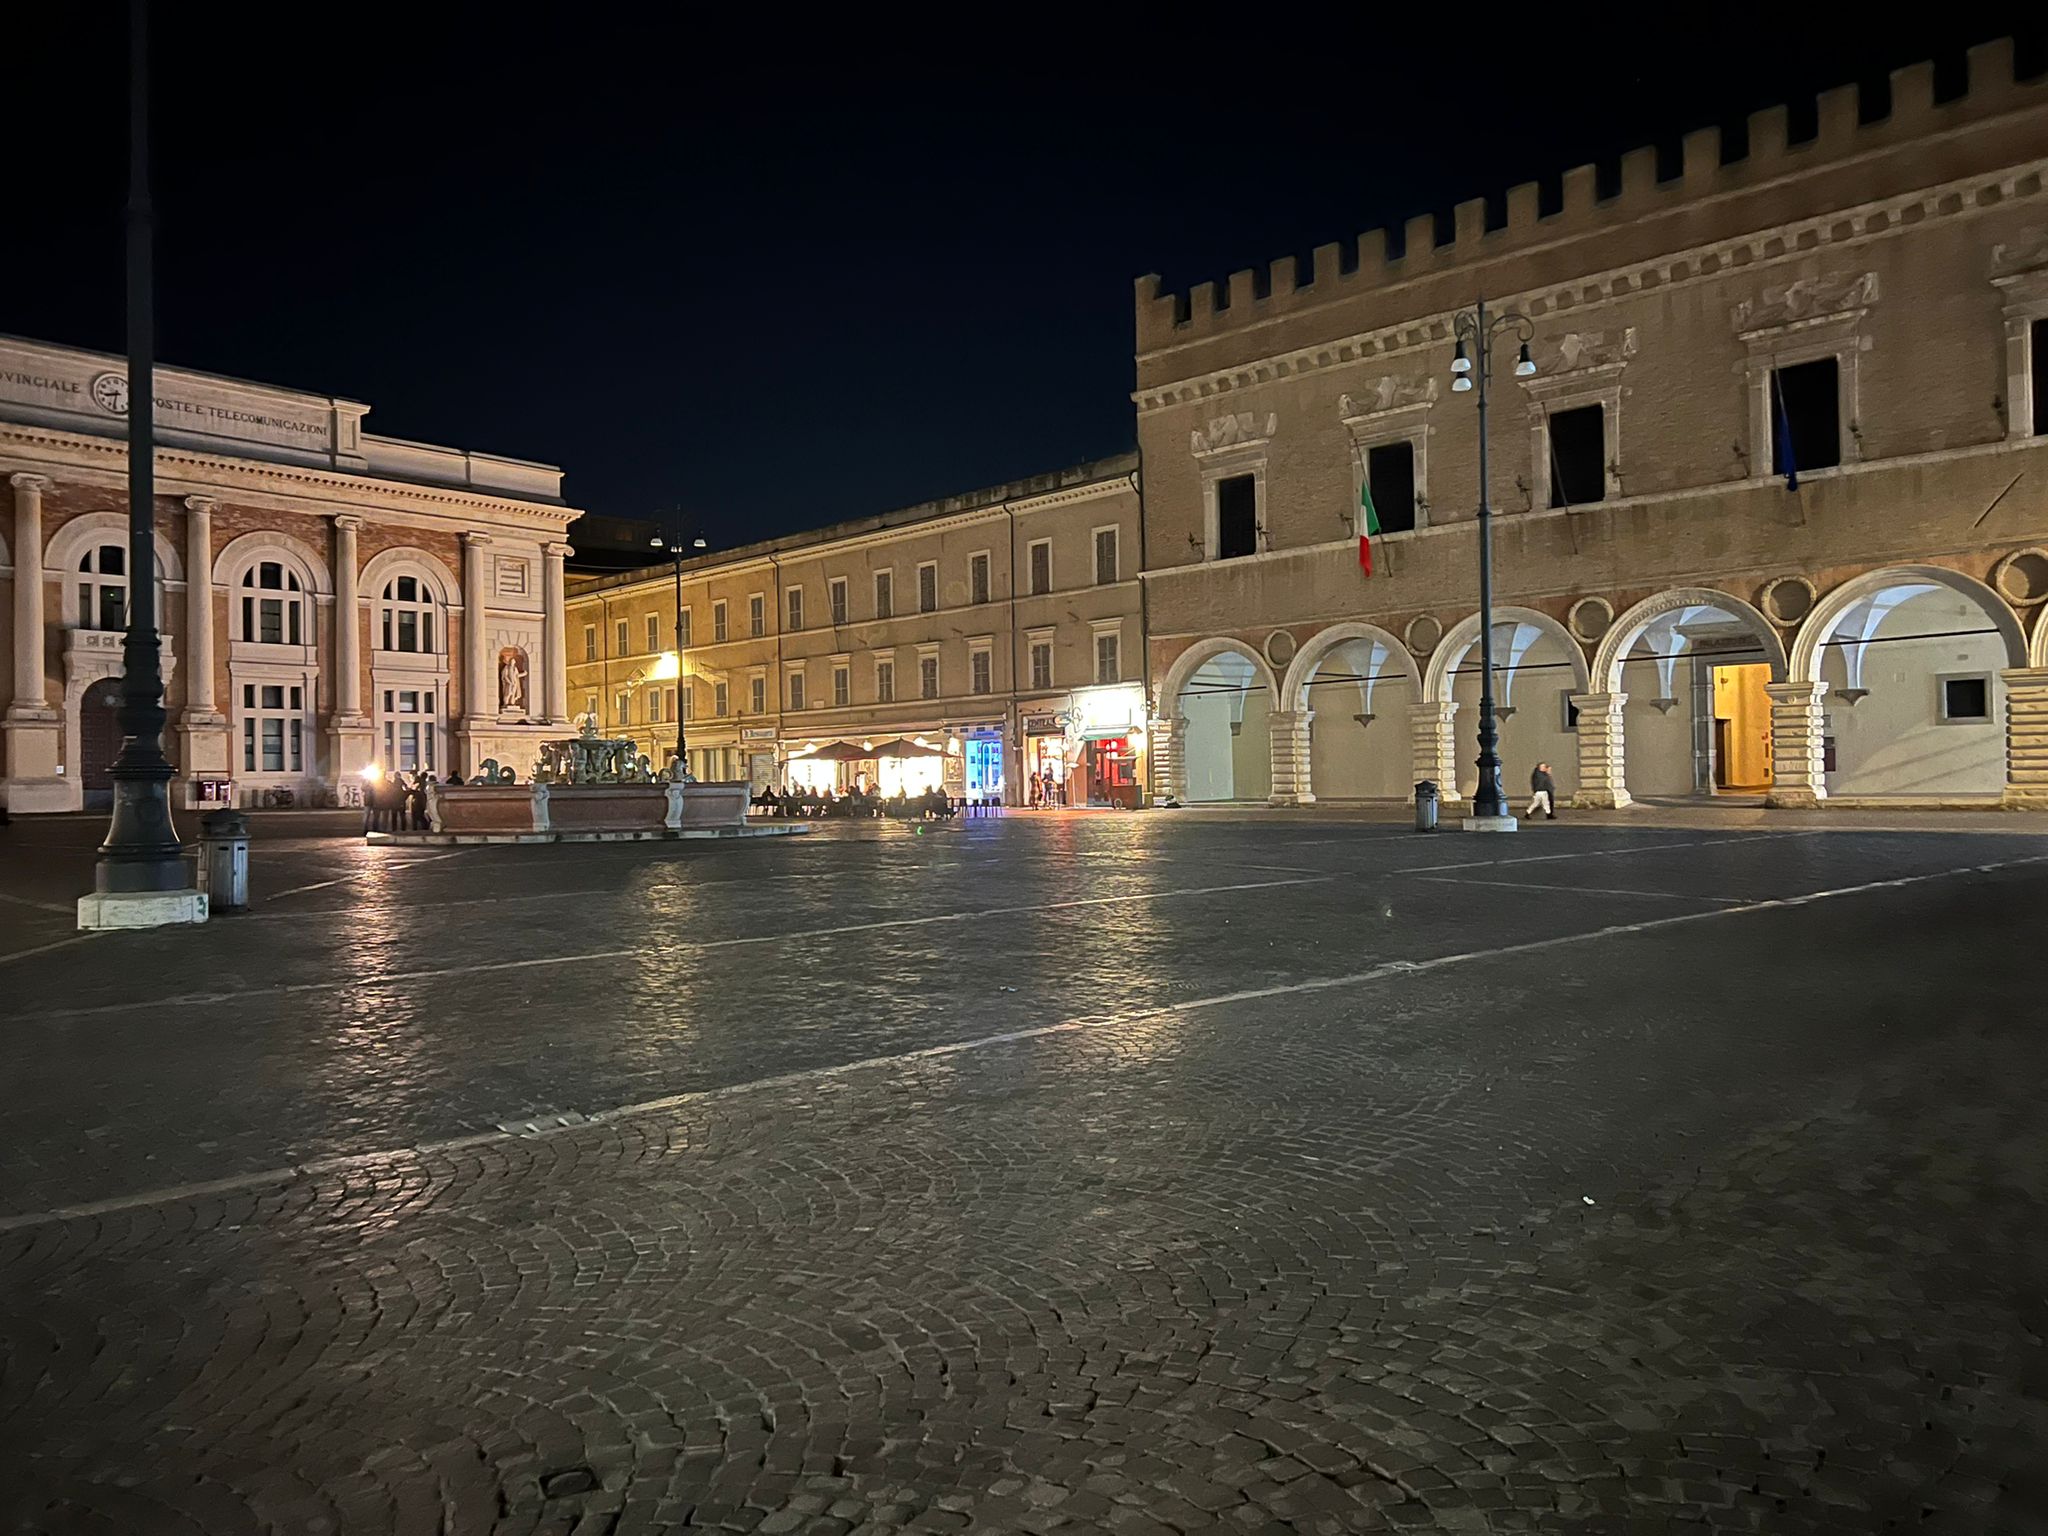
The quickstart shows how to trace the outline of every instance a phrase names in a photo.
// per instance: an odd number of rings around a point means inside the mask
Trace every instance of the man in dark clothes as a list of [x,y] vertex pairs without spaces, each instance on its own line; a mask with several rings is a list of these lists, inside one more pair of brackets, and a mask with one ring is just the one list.
[[1532,817],[1541,809],[1549,819],[1556,819],[1555,804],[1556,787],[1547,762],[1539,762],[1531,776],[1532,797],[1524,814]]

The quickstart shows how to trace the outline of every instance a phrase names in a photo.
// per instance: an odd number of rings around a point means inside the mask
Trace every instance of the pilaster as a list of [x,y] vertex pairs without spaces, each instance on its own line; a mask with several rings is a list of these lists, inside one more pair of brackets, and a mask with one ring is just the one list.
[[2007,709],[2007,763],[2004,805],[2017,809],[2048,810],[2048,668],[2019,668],[2002,671]]
[[1821,700],[1828,686],[1825,682],[1789,682],[1764,685],[1771,703],[1773,783],[1766,804],[1780,808],[1813,808],[1826,798],[1824,765],[1825,721]]
[[1178,718],[1154,717],[1148,726],[1148,742],[1151,761],[1152,794],[1155,801],[1184,799],[1181,728],[1184,722]]
[[1634,803],[1625,783],[1624,718],[1625,693],[1573,695],[1571,700],[1577,711],[1578,788],[1572,804],[1582,809],[1619,809]]
[[1455,802],[1461,798],[1459,791],[1454,723],[1459,706],[1454,700],[1417,702],[1409,706],[1414,782],[1433,781],[1438,785],[1441,802]]
[[1313,710],[1274,711],[1269,714],[1269,748],[1271,756],[1271,792],[1268,803],[1278,806],[1308,805],[1315,802],[1311,787],[1309,726]]

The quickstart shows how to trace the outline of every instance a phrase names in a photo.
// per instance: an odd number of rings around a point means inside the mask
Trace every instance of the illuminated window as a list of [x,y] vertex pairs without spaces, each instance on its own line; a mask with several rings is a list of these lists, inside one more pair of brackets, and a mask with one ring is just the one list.
[[302,645],[304,629],[302,587],[297,575],[278,562],[262,562],[251,567],[242,578],[240,612],[242,640],[252,643]]
[[243,771],[247,774],[302,773],[305,723],[303,706],[304,692],[302,686],[283,684],[244,684],[241,691],[241,717],[243,748]]
[[436,695],[432,690],[386,689],[383,693],[382,727],[384,764],[388,771],[433,771],[436,766]]
[[381,598],[380,629],[383,651],[405,653],[435,653],[434,595],[422,580],[410,575],[395,577],[385,584]]

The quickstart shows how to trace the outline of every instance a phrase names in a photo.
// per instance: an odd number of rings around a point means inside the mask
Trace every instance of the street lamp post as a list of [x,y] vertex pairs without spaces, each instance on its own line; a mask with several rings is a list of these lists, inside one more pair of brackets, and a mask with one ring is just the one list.
[[1514,371],[1517,377],[1531,377],[1536,371],[1527,346],[1535,331],[1531,322],[1518,312],[1489,313],[1482,297],[1472,311],[1458,313],[1453,322],[1456,350],[1452,366],[1454,393],[1478,390],[1479,549],[1480,629],[1482,664],[1478,734],[1478,780],[1467,830],[1514,831],[1518,823],[1508,812],[1501,780],[1498,729],[1493,690],[1491,509],[1488,464],[1488,398],[1495,340],[1503,333],[1513,332],[1520,343]]
[[[186,870],[169,805],[169,783],[174,773],[161,742],[166,719],[157,610],[154,516],[152,216],[150,198],[147,0],[130,0],[130,186],[127,220],[128,605],[118,726],[124,741],[111,767],[113,805],[108,834],[100,848],[95,877],[97,898],[162,898],[187,891]],[[88,897],[81,905],[81,923],[85,926],[190,921],[199,910],[189,903],[154,901],[148,917],[111,918],[103,901]],[[190,580],[206,580],[205,572],[191,572]]]
[[651,548],[667,551],[671,561],[674,584],[674,629],[678,687],[675,755],[679,773],[687,774],[688,770],[684,698],[690,685],[684,669],[683,614],[683,563],[690,554],[708,548],[707,541],[702,537],[689,537],[673,526],[667,533],[658,530],[650,539]]

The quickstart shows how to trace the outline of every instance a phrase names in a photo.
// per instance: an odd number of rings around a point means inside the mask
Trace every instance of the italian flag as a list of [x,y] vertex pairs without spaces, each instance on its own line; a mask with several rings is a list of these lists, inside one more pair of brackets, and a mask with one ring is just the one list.
[[1373,572],[1372,538],[1382,532],[1381,527],[1371,495],[1369,480],[1362,480],[1360,492],[1360,516],[1359,561],[1362,573],[1369,577]]

